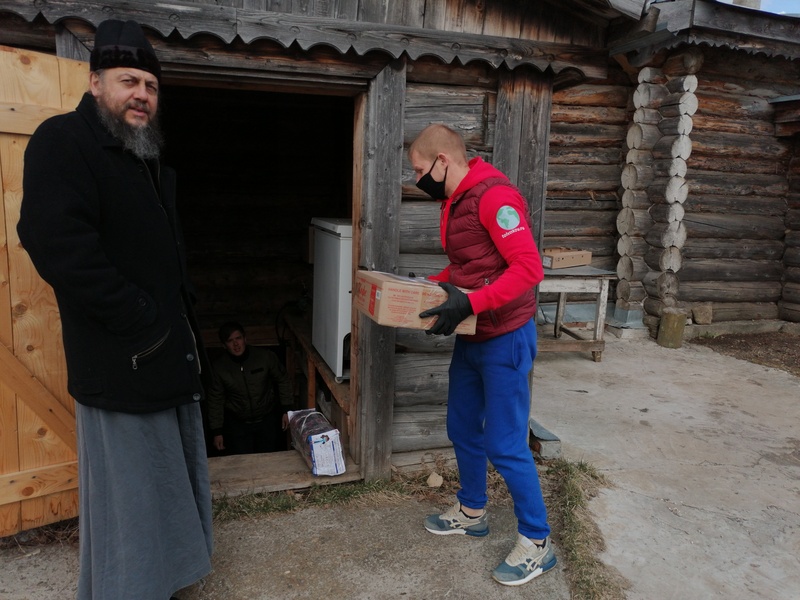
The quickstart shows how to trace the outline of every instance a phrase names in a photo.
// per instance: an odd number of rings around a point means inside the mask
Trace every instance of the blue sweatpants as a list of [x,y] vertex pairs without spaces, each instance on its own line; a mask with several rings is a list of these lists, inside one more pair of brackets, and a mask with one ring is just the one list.
[[456,340],[449,372],[449,387],[447,417],[448,438],[453,442],[459,471],[461,488],[457,494],[458,500],[467,508],[482,509],[487,502],[487,460],[491,462],[504,479],[512,497],[520,534],[533,539],[543,539],[550,533],[537,470],[528,442],[530,399],[528,378],[537,350],[535,323],[531,320],[518,330],[483,342],[469,342],[458,336]]

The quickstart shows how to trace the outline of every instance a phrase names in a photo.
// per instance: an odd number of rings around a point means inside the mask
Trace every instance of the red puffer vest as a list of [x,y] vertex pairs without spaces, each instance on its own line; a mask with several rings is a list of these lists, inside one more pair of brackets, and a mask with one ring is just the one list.
[[[446,252],[450,262],[450,283],[462,288],[475,289],[492,284],[509,266],[496,247],[488,232],[479,220],[479,204],[482,196],[491,186],[504,185],[516,189],[505,177],[489,177],[465,192],[463,196],[451,204],[446,233]],[[536,313],[535,291],[531,288],[522,295],[501,307],[478,314],[476,334],[462,337],[470,341],[482,341],[514,331],[529,321]],[[530,217],[526,212],[527,225],[532,228]]]

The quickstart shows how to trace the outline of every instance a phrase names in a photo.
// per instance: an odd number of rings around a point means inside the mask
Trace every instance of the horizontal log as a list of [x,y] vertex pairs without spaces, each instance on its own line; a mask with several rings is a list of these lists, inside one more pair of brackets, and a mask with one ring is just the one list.
[[618,234],[643,237],[649,231],[654,223],[647,210],[624,208],[618,214],[616,220],[616,226]]
[[681,222],[685,228],[690,238],[721,238],[749,240],[782,240],[785,230],[783,219],[779,217],[748,215],[735,215],[693,212],[686,214]]
[[800,283],[800,267],[787,267],[784,274],[784,281],[788,283]]
[[637,79],[638,83],[667,84],[668,79],[660,68],[652,67],[642,67],[637,75]]
[[650,209],[651,203],[647,190],[625,189],[621,199],[622,208],[641,209]]
[[800,267],[800,248],[796,247],[788,247],[785,251],[783,259],[785,266],[790,267]]
[[646,298],[647,294],[643,284],[639,281],[621,280],[617,282],[616,291],[616,296],[618,300],[635,303],[640,302]]
[[759,135],[751,135],[703,131],[695,130],[691,136],[692,144],[692,153],[704,155],[709,155],[719,160],[729,156],[736,157],[747,157],[759,159],[768,156],[774,160],[779,161],[788,159],[791,152],[791,143],[772,137]]
[[668,80],[665,85],[670,93],[687,92],[694,92],[698,87],[698,79],[696,75],[691,74],[681,76],[673,77]]
[[659,159],[654,159],[652,163],[653,172],[656,177],[685,177],[687,170],[687,163],[683,158],[675,157],[677,158]]
[[680,287],[680,280],[676,274],[667,272],[659,272],[651,271],[642,278],[642,282],[649,296],[663,300],[670,297],[677,297]]
[[735,120],[745,120],[750,119],[766,121],[772,119],[774,109],[767,98],[748,95],[706,90],[705,86],[695,92],[699,103],[697,115],[708,116],[713,116]]
[[622,234],[617,241],[617,251],[620,256],[644,256],[650,246],[644,238],[639,236],[631,236],[627,234]]
[[765,260],[735,259],[696,259],[684,258],[681,270],[679,275],[681,282],[694,281],[780,281],[784,268],[783,263],[778,260],[771,261]]
[[548,238],[552,236],[557,237],[592,237],[608,235],[613,238],[616,232],[616,213],[612,211],[576,211],[548,210],[545,215],[544,223],[545,235]]
[[779,196],[775,197],[765,196],[722,194],[704,194],[696,192],[693,187],[691,192],[684,203],[684,207],[688,213],[698,212],[769,216],[783,216],[786,211],[784,198]]
[[610,191],[586,190],[551,190],[547,192],[546,205],[546,211],[551,210],[583,210],[606,211],[613,211],[617,209],[619,197],[617,190]]
[[689,237],[683,246],[682,251],[683,257],[688,259],[701,258],[731,258],[761,260],[780,260],[784,253],[784,244],[778,240],[723,239],[719,238],[711,238]]
[[392,452],[406,452],[445,447],[450,445],[447,435],[446,426],[446,407],[429,407],[429,410],[395,410],[393,414],[392,427]]
[[626,164],[629,164],[641,166],[651,166],[653,162],[652,152],[648,150],[631,149],[627,152],[625,160]]
[[661,138],[662,134],[657,125],[642,124],[634,123],[628,129],[626,135],[626,142],[628,147],[632,149],[645,150],[653,149],[656,144]]
[[784,161],[775,160],[769,157],[757,158],[752,157],[730,156],[721,161],[717,156],[701,154],[693,154],[690,160],[692,169],[711,172],[734,173],[771,174],[782,173]]
[[699,72],[703,65],[704,59],[702,50],[698,47],[693,46],[681,51],[674,53],[668,57],[662,67],[662,71],[666,74],[672,76],[682,76]]
[[616,270],[617,275],[621,280],[634,281],[641,281],[650,270],[642,257],[621,256],[617,263]]
[[787,231],[784,241],[787,247],[800,247],[800,229],[795,231]]
[[655,159],[666,159],[679,158],[688,160],[692,153],[693,144],[692,137],[681,135],[676,135],[672,136],[662,136],[653,147],[653,155]]
[[549,236],[545,236],[542,248],[570,248],[580,250],[587,250],[591,252],[593,257],[614,255],[614,245],[613,241],[604,236],[557,237]]
[[553,164],[548,167],[547,187],[548,191],[575,190],[615,190],[619,187],[620,179],[620,165],[594,165],[574,164],[570,165],[560,164]]
[[658,125],[662,118],[662,116],[659,110],[655,108],[648,108],[642,107],[636,109],[633,116],[633,122],[639,124]]
[[659,298],[648,296],[643,301],[643,307],[646,313],[649,315],[660,317],[662,314],[664,309],[676,307],[678,303],[677,299],[673,297]]
[[770,320],[779,318],[779,312],[777,304],[773,303],[712,303],[713,322],[720,322],[750,320]]
[[796,304],[800,304],[800,283],[788,282],[784,284],[782,294],[782,299],[785,301]]
[[785,218],[786,225],[789,229],[796,230],[800,230],[800,208],[789,208],[786,213]]
[[697,113],[692,117],[693,125],[693,129],[698,132],[717,132],[738,134],[760,136],[768,135],[770,136],[774,135],[774,124],[771,120],[747,119],[740,120],[734,119],[729,116],[720,116]]
[[690,302],[775,302],[780,299],[782,286],[779,282],[706,281],[681,281],[680,288],[680,300]]
[[779,311],[779,317],[783,320],[793,322],[800,322],[800,304],[792,303],[782,301],[778,303]]
[[549,149],[548,160],[548,165],[561,164],[571,164],[578,163],[586,165],[619,165],[622,153],[619,147],[591,147],[555,146],[551,145]]
[[659,108],[663,100],[667,97],[669,93],[666,87],[660,84],[639,83],[633,93],[633,103],[635,108]]
[[692,193],[703,194],[718,194],[722,192],[732,195],[746,196],[750,195],[769,196],[785,196],[788,191],[788,184],[785,176],[777,174],[731,173],[722,173],[711,171],[702,171],[690,169],[686,178],[690,185]]
[[627,106],[630,92],[630,88],[625,86],[582,84],[567,89],[555,91],[552,97],[552,105],[599,106],[604,106],[624,108]]
[[553,104],[550,115],[551,119],[551,123],[581,123],[612,124],[623,125],[627,123],[627,110],[623,107],[593,106],[581,106],[558,104]]
[[653,181],[648,190],[651,203],[658,204],[664,203],[669,204],[682,204],[687,198],[689,194],[690,188],[689,182],[682,177],[676,176],[670,177],[656,177]]
[[680,249],[673,247],[663,249],[651,247],[646,253],[644,259],[646,265],[655,271],[663,272],[667,271],[678,272],[681,270],[683,259],[682,254]]
[[693,92],[677,92],[671,93],[662,99],[659,108],[662,118],[667,118],[678,117],[684,115],[691,117],[697,111],[699,103],[698,98]]
[[619,148],[620,140],[625,138],[627,127],[623,124],[596,124],[574,123],[552,123],[549,136],[550,147],[566,146],[583,147],[610,147]]
[[680,115],[680,116],[664,118],[659,122],[658,127],[659,131],[664,135],[689,135],[693,128],[693,124],[692,117],[685,115]]
[[685,212],[684,207],[679,203],[675,203],[671,204],[654,204],[648,211],[654,222],[667,223],[683,220]]
[[621,177],[621,186],[627,190],[645,190],[653,180],[654,176],[653,171],[650,167],[644,165],[626,164],[622,170]]
[[682,248],[687,239],[687,230],[684,224],[686,219],[667,223],[655,223],[645,238],[650,245],[660,248],[667,248],[674,246],[678,248]]

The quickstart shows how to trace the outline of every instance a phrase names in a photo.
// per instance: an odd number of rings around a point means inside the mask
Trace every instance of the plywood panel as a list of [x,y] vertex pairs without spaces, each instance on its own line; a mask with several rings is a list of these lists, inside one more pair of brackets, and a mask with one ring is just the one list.
[[61,107],[66,110],[73,110],[79,103],[84,93],[88,91],[89,83],[88,70],[89,72],[89,66],[87,62],[59,58],[58,61],[60,84]]
[[0,100],[7,102],[13,102],[58,108],[62,106],[59,87],[59,72],[58,59],[53,56],[0,46],[0,71],[4,74],[0,81]]

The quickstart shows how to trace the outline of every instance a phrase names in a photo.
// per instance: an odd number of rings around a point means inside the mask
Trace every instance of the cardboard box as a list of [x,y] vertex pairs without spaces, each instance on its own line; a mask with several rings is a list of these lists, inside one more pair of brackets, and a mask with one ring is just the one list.
[[297,411],[288,411],[289,425],[293,446],[300,453],[315,476],[323,475],[334,476],[344,473],[346,469],[338,430],[332,427],[323,414],[312,409],[306,409]]
[[[437,283],[424,278],[406,277],[383,272],[358,270],[356,274],[353,290],[353,302],[355,307],[377,323],[382,325],[415,329],[429,329],[437,318],[420,319],[418,315],[424,310],[438,306],[447,300],[447,292],[439,287]],[[475,333],[477,319],[476,315],[471,315],[456,327],[455,333],[470,335]],[[468,294],[470,290],[462,290]]]
[[560,248],[548,248],[543,250],[542,263],[545,268],[554,269],[576,266],[589,265],[591,262],[592,251],[570,249],[558,247]]

